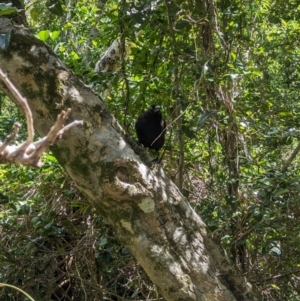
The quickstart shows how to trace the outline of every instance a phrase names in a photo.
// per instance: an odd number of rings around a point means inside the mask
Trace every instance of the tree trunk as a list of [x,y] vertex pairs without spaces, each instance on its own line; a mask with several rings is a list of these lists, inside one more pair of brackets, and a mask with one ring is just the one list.
[[[105,106],[83,82],[79,80],[45,44],[21,28],[13,28],[6,19],[0,19],[0,34],[12,30],[11,40],[6,51],[0,51],[0,67],[8,76],[21,93],[27,100],[32,111],[36,130],[42,136],[47,133],[61,110],[70,107],[72,111],[70,119],[84,120],[84,125],[71,128],[52,149],[53,153],[80,190],[86,195],[92,204],[114,229],[118,238],[138,261],[163,295],[166,300],[219,300],[225,301],[230,300],[258,300],[245,280],[228,260],[208,235],[205,225],[190,206],[177,188],[167,177],[161,168],[149,169],[134,151],[135,146],[126,135],[114,118],[110,115]],[[13,98],[1,82],[0,89]]]

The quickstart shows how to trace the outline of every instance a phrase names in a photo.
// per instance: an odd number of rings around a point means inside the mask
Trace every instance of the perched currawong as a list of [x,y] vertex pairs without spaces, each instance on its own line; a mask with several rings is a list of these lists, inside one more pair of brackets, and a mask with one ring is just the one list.
[[152,105],[148,110],[138,117],[135,127],[139,143],[140,143],[145,147],[159,151],[163,147],[165,139],[165,132],[166,124],[162,116],[159,105]]

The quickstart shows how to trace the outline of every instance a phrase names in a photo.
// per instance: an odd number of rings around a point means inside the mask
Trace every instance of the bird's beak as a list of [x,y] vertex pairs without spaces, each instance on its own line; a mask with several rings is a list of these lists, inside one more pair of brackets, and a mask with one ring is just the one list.
[[156,105],[154,109],[154,112],[156,112],[160,110],[161,108],[161,106],[157,105]]

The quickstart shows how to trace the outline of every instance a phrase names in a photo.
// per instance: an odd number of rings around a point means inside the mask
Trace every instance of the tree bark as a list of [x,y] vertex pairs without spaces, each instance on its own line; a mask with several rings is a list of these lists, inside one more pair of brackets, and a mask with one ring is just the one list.
[[[127,136],[117,122],[109,113],[105,106],[81,80],[77,78],[45,44],[20,27],[14,29],[3,17],[0,21],[0,34],[12,30],[11,40],[8,49],[0,52],[0,66],[21,93],[27,100],[32,111],[35,128],[41,136],[46,135],[61,110],[70,107],[72,110],[69,122],[76,119],[84,121],[84,125],[71,128],[52,149],[53,153],[80,190],[85,193],[92,204],[114,229],[118,238],[138,261],[166,299],[174,301],[205,300],[239,301],[250,300],[258,300],[257,296],[249,289],[249,285],[229,261],[210,237],[203,222],[186,201],[178,189],[167,177],[161,168],[150,169],[141,160],[135,151],[136,147]],[[2,82],[0,88],[14,101],[12,96]]]

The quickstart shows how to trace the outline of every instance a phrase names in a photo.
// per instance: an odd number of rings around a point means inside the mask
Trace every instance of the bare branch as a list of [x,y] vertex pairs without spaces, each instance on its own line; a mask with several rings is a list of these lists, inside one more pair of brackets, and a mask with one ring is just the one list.
[[16,122],[13,126],[11,134],[7,136],[4,142],[0,142],[0,163],[11,163],[36,167],[41,167],[42,165],[40,158],[46,149],[57,141],[64,133],[72,127],[79,124],[83,124],[83,121],[76,120],[64,127],[65,120],[70,116],[71,109],[67,109],[66,111],[62,111],[58,116],[56,121],[46,136],[33,143],[34,131],[32,114],[26,99],[19,92],[16,88],[3,72],[0,68],[0,78],[5,84],[12,94],[15,100],[22,108],[26,117],[27,123],[28,135],[25,142],[18,146],[9,145],[15,140],[21,123]]
[[26,118],[28,135],[26,142],[23,145],[24,148],[33,142],[34,136],[34,131],[32,114],[27,101],[19,92],[13,84],[8,78],[6,74],[0,69],[0,79],[2,80],[13,95],[15,100],[16,100],[23,110],[23,112]]
[[56,140],[60,139],[61,137],[64,133],[66,131],[72,127],[79,124],[83,124],[82,120],[81,122],[76,120],[69,124],[65,126],[63,126],[64,122],[68,117],[71,111],[71,109],[67,109],[67,111],[63,111],[57,116],[57,120],[50,130],[47,136],[33,143],[35,147],[35,153],[40,157],[43,153],[48,147],[56,142]]

